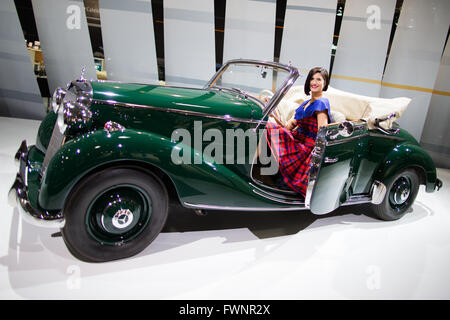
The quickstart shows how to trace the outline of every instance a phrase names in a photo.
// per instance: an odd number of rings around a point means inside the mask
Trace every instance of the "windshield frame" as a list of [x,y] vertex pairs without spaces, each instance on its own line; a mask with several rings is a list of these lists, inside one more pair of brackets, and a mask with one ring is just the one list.
[[214,86],[215,83],[222,75],[228,68],[230,65],[237,64],[250,64],[259,65],[277,68],[287,71],[289,75],[285,81],[280,85],[268,103],[264,106],[263,111],[263,119],[269,114],[273,111],[273,110],[278,104],[300,75],[298,69],[292,66],[274,62],[262,60],[240,59],[234,59],[226,62],[213,76],[204,87],[206,89],[211,89],[215,88],[220,89],[226,89],[233,90],[232,88],[228,88],[220,86]]

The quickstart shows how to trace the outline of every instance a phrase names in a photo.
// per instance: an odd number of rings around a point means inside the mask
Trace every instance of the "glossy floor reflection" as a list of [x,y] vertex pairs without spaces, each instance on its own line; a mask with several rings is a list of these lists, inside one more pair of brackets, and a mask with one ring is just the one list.
[[39,121],[0,118],[0,209],[2,213],[0,228],[0,299],[262,299],[450,299],[450,212],[450,170],[439,169],[438,174],[445,186],[437,193],[427,194],[422,186],[414,207],[403,219],[393,222],[383,222],[370,217],[366,206],[344,207],[324,216],[314,216],[309,211],[285,213],[248,213],[212,212],[200,218],[190,211],[173,204],[166,227],[153,243],[139,255],[125,260],[100,264],[81,263],[70,255],[56,229],[41,229],[23,222],[15,209],[7,205],[7,194],[16,172],[13,156],[23,138],[34,144]]

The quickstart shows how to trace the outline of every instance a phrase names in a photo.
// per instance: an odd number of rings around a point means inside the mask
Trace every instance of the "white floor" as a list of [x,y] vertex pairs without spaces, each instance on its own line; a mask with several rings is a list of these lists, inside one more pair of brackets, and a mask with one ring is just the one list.
[[131,259],[101,264],[85,264],[73,258],[66,248],[61,237],[51,237],[59,230],[38,228],[21,221],[17,211],[7,205],[7,194],[16,172],[13,157],[22,139],[34,144],[39,122],[20,119],[0,118],[0,209],[1,213],[0,236],[0,299],[250,299],[450,299],[450,170],[438,169],[438,175],[445,183],[440,192],[427,194],[422,186],[412,210],[401,220],[394,222],[382,222],[366,215],[367,206],[345,207],[325,216],[317,217],[307,211],[294,213],[248,213],[212,212],[204,217],[195,216],[188,210],[174,205],[165,229],[145,251]]

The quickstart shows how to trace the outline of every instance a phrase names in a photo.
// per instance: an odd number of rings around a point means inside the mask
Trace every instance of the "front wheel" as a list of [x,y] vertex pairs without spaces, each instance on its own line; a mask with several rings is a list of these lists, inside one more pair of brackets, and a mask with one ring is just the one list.
[[390,183],[386,186],[387,190],[385,197],[382,203],[378,205],[372,205],[372,208],[377,217],[383,220],[391,221],[400,219],[412,205],[418,193],[420,183],[417,173],[411,169],[406,169],[395,176]]
[[162,230],[168,214],[168,196],[165,188],[158,178],[131,168],[113,168],[98,172],[86,178],[74,188],[69,197],[64,210],[66,222],[62,232],[64,240],[70,252],[78,259],[89,262],[102,262],[120,259],[132,256],[144,250]]

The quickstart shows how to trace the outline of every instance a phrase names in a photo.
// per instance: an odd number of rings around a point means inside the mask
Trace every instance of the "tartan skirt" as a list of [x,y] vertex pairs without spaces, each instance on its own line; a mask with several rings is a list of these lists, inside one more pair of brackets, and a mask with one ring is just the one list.
[[311,158],[311,154],[314,147],[318,129],[317,121],[317,117],[313,116],[312,117],[301,119],[296,130],[290,131],[274,123],[268,123],[266,127],[266,135],[269,146],[275,158],[278,162],[280,171],[283,177],[284,182],[292,189],[304,197],[305,197],[309,176]]

